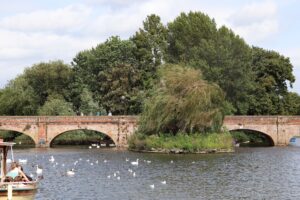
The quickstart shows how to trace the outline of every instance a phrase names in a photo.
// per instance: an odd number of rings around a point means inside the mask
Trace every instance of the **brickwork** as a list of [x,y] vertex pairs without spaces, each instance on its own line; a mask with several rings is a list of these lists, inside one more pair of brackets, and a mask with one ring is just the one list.
[[[59,135],[68,131],[84,129],[82,130],[94,130],[108,135],[115,143],[119,147],[126,147],[128,138],[132,134],[133,134],[137,127],[137,116],[46,116],[0,116],[0,130],[10,130],[23,133],[31,137],[35,143],[37,147],[49,147],[52,140]],[[287,145],[291,137],[298,135],[300,135],[300,116],[226,116],[224,120],[223,126],[230,130],[252,130],[260,132],[269,136],[273,141],[275,145]]]
[[137,116],[54,116],[44,117],[46,116],[38,117],[20,117],[0,116],[0,130],[10,130],[20,132],[25,134],[31,137],[35,143],[37,147],[49,147],[52,140],[59,135],[68,131],[77,130],[92,130],[100,132],[105,134],[109,136],[114,142],[118,147],[127,147],[127,138],[136,131],[137,123]]

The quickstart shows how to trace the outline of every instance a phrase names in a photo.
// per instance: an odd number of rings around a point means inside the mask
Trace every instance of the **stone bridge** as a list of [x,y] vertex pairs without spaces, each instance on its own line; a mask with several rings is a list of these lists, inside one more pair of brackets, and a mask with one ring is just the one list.
[[[117,147],[126,147],[128,137],[133,134],[137,127],[137,116],[0,116],[0,130],[8,130],[20,132],[32,138],[36,145],[36,147],[49,147],[54,138],[55,138],[59,135],[68,131],[79,130],[92,130],[100,132],[107,135],[113,140]],[[287,145],[291,137],[298,135],[300,135],[300,116],[226,116],[224,120],[223,126],[230,130],[251,130],[259,132],[268,136],[272,140],[274,145]]]
[[251,130],[259,132],[268,136],[272,141],[275,146],[283,146],[288,145],[290,139],[294,136],[300,136],[300,116],[226,116],[224,120],[223,125],[225,127],[229,130]]
[[36,145],[36,147],[50,147],[51,141],[59,135],[68,131],[79,130],[92,130],[100,132],[105,134],[111,138],[117,147],[127,147],[127,140],[130,135],[133,134],[137,126],[137,117],[133,116],[0,116],[0,130],[7,130],[16,131],[27,135],[32,138]]

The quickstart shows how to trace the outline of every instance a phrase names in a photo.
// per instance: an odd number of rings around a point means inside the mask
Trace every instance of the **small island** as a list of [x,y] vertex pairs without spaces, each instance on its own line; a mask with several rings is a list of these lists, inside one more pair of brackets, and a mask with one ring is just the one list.
[[201,71],[196,69],[190,68],[184,66],[167,64],[160,67],[158,72],[159,76],[159,81],[157,82],[151,95],[145,103],[144,109],[141,115],[137,132],[129,140],[129,150],[143,152],[174,153],[205,153],[228,152],[233,152],[233,139],[230,133],[222,129],[223,118],[226,111],[226,106],[225,95],[218,85],[205,81],[202,77]]

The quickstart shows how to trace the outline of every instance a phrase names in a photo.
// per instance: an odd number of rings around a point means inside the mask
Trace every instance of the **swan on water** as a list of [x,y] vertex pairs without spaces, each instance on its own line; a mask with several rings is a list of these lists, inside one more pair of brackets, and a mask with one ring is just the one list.
[[135,160],[137,161],[132,161],[131,164],[135,166],[138,166],[139,162],[138,164],[139,159]]
[[19,159],[19,163],[22,164],[26,164],[27,163],[27,159]]
[[53,156],[50,156],[52,157],[48,160],[51,162],[54,162],[55,160]]
[[72,170],[68,170],[67,173],[68,176],[74,176],[75,174],[75,173],[74,169],[70,169]]
[[37,165],[36,164],[36,169],[37,167],[36,172],[38,174],[42,174],[43,173],[43,169],[41,168]]

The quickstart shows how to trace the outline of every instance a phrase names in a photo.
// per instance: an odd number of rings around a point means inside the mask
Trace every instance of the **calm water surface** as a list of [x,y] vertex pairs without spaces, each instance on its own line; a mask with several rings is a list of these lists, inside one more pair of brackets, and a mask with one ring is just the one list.
[[[231,199],[300,199],[300,148],[282,147],[273,147],[269,148],[242,148],[236,149],[236,153],[228,154],[193,155],[179,155],[145,154],[114,150],[66,148],[56,149],[27,149],[14,151],[15,158],[27,158],[28,162],[23,169],[29,174],[35,172],[34,165],[38,164],[42,166],[44,179],[40,182],[39,188],[34,198],[42,200],[75,199],[110,199],[135,200],[150,199],[168,200]],[[75,168],[75,177],[66,176],[67,169]],[[138,157],[140,161],[138,166],[133,166],[129,163],[136,160]],[[54,163],[48,162],[51,155],[56,159]],[[131,169],[136,173],[135,178],[127,169]],[[79,161],[77,165],[73,165],[75,161]],[[126,163],[126,157],[131,161]],[[154,183],[154,188],[149,187]],[[147,164],[148,159],[152,162]],[[162,183],[165,179],[166,185]],[[120,180],[116,179],[119,175]]]

